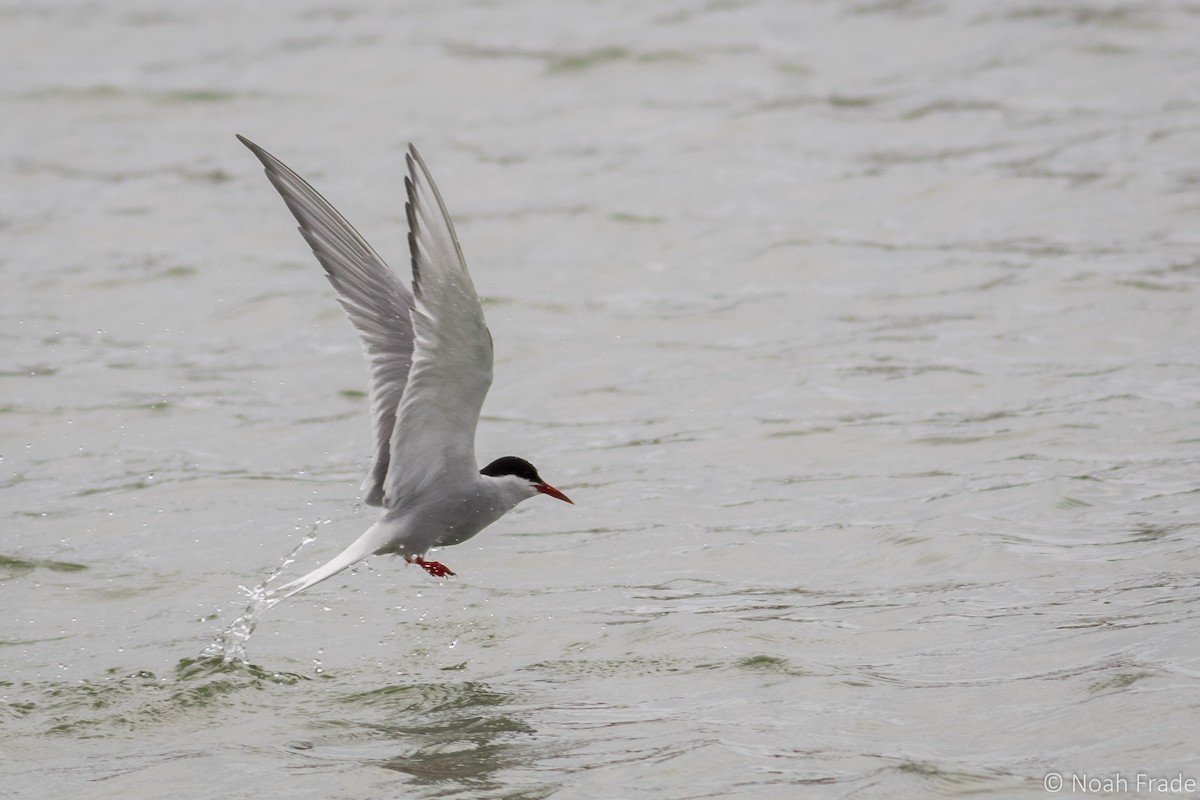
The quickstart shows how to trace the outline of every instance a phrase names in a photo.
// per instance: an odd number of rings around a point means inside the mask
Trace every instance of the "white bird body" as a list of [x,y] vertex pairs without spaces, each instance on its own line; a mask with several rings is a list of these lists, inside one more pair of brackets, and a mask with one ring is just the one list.
[[565,495],[541,479],[533,465],[508,455],[479,470],[474,456],[474,436],[482,404],[492,380],[493,344],[449,216],[425,165],[413,147],[408,148],[407,210],[414,287],[410,290],[344,218],[303,179],[263,149],[239,136],[265,166],[267,175],[289,207],[359,335],[368,362],[375,443],[372,464],[363,486],[366,504],[383,507],[381,518],[340,554],[316,570],[269,593],[270,606],[320,582],[373,554],[399,554],[436,576],[455,574],[442,565],[422,558],[431,549],[467,541],[524,500],[541,493],[569,502]]

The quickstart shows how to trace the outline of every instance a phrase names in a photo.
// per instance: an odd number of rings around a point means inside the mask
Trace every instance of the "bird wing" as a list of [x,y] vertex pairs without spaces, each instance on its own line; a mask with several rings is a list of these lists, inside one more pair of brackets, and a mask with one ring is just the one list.
[[[384,505],[385,480],[391,466],[397,414],[409,377],[413,354],[414,335],[412,318],[413,294],[345,218],[300,176],[259,146],[239,134],[237,138],[253,152],[299,224],[299,230],[312,249],[359,336],[370,369],[370,402],[374,425],[374,453],[372,466],[362,487],[367,505]],[[447,219],[445,225],[452,243],[454,238]]]
[[392,437],[392,462],[384,485],[388,506],[395,509],[418,501],[438,481],[457,483],[479,477],[474,452],[474,437],[482,405],[493,378],[493,345],[480,302],[463,257],[454,229],[441,197],[425,165],[415,148],[410,145],[407,161],[407,212],[415,301],[412,317],[415,336],[411,369],[400,403],[398,422]]

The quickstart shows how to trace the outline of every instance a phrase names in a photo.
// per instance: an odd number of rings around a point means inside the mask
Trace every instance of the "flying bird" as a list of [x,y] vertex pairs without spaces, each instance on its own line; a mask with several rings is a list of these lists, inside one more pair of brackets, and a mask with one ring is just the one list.
[[406,207],[413,282],[410,290],[341,214],[300,176],[259,146],[239,134],[238,138],[262,162],[267,176],[289,208],[359,336],[369,366],[369,393],[374,435],[373,461],[362,487],[366,504],[382,508],[378,521],[330,562],[268,594],[271,605],[329,578],[372,554],[397,554],[438,578],[456,574],[443,564],[424,559],[430,549],[458,544],[470,539],[526,499],[542,494],[573,504],[567,496],[541,478],[536,468],[523,458],[505,455],[478,469],[473,442],[481,408],[493,376],[493,342],[444,202],[416,148],[410,145],[407,152]]

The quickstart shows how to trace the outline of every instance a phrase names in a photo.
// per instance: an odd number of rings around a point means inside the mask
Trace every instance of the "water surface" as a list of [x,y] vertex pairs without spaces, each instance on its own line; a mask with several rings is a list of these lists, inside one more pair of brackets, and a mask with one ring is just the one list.
[[[518,3],[17,5],[0,12],[0,237],[0,456],[0,777],[14,796],[588,798],[1042,796],[1046,773],[1200,777],[1195,738],[1200,683],[1197,293],[1200,288],[1199,15],[1188,3],[540,3]],[[312,531],[289,576],[327,560],[373,521],[355,494],[370,457],[364,371],[353,333],[271,187],[232,134],[251,136],[312,180],[395,266],[404,267],[403,150],[416,141],[452,209],[497,345],[497,377],[478,436],[480,458],[523,454],[579,505],[531,501],[470,543],[437,553],[459,576],[440,582],[394,559],[376,559],[270,611],[248,644],[248,664],[200,659],[201,650],[239,615],[253,589]]]

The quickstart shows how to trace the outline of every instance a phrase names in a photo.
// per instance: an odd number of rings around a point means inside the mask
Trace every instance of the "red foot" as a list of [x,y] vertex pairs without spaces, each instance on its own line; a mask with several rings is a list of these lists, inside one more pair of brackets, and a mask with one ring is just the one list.
[[420,557],[409,557],[405,559],[410,563],[414,563],[426,570],[431,576],[438,577],[453,576],[456,574],[446,566],[438,562],[432,561],[427,561]]

